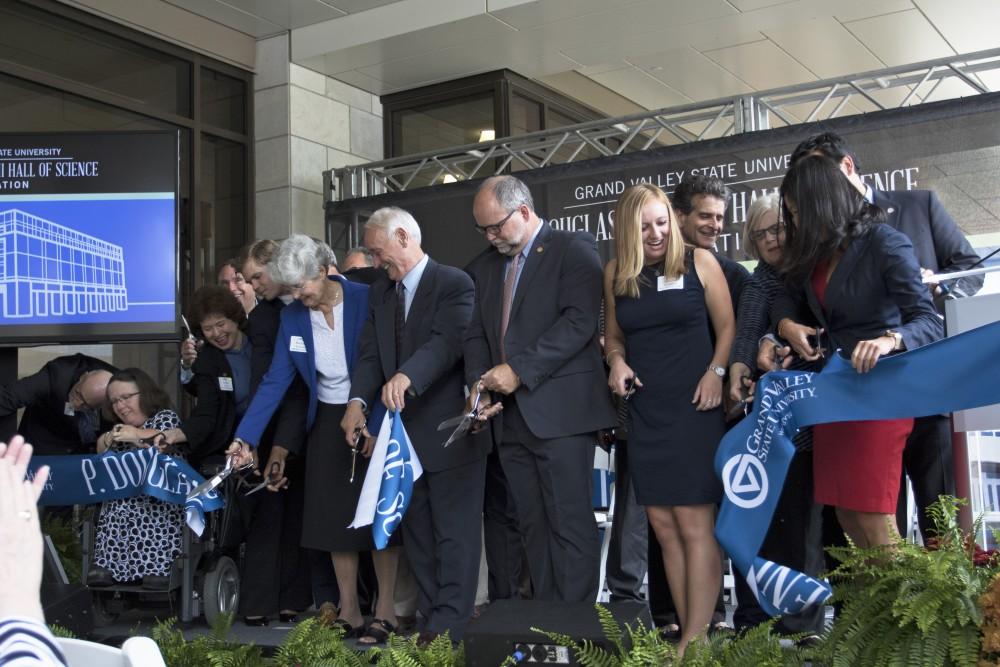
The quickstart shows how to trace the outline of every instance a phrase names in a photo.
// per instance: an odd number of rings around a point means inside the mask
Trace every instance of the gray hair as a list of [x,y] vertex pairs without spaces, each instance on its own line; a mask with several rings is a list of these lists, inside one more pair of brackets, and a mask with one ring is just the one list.
[[754,200],[749,208],[742,236],[742,241],[746,254],[754,259],[760,259],[756,244],[750,237],[751,232],[752,233],[763,215],[770,211],[776,211],[780,216],[781,204],[780,195],[777,193],[769,193],[769,194],[761,196]]
[[491,190],[498,205],[508,211],[512,211],[525,204],[531,211],[535,210],[531,193],[527,185],[515,176],[503,175],[486,179],[478,188],[477,193],[487,190]]
[[268,265],[272,279],[284,285],[295,285],[303,281],[314,278],[324,269],[331,266],[336,266],[336,257],[334,252],[326,243],[303,234],[294,234],[283,241],[277,253]]
[[421,230],[416,220],[407,210],[394,206],[386,206],[375,211],[364,225],[365,229],[374,229],[384,232],[387,237],[392,237],[397,229],[403,228],[409,237],[417,243],[421,243]]
[[355,254],[359,254],[364,257],[366,265],[370,267],[374,266],[374,262],[371,251],[367,248],[363,246],[356,246],[349,249],[344,256],[346,262],[348,257]]

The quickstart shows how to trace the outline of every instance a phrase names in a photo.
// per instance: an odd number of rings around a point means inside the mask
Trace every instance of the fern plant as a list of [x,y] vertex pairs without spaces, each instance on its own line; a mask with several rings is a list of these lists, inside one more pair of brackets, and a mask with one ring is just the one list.
[[232,623],[232,615],[222,615],[214,622],[209,634],[187,641],[180,630],[176,628],[176,617],[159,622],[152,630],[152,637],[157,644],[167,667],[265,667],[267,663],[259,646],[253,644],[241,645],[234,644],[228,641],[228,636]]
[[339,627],[331,627],[327,626],[314,617],[298,623],[288,634],[276,651],[273,660],[274,667],[322,667],[326,666],[337,667],[364,667],[369,664],[364,654],[349,647],[343,642],[344,631]]
[[[979,653],[982,616],[979,599],[998,570],[995,561],[978,568],[974,561],[975,544],[968,540],[957,521],[959,499],[943,496],[928,510],[936,526],[936,549],[925,549],[899,540],[890,548],[859,549],[851,547],[830,550],[842,562],[831,575],[834,582],[834,599],[843,603],[839,617],[826,638],[821,653],[822,658],[834,667],[894,665],[940,667],[975,666]],[[981,525],[981,516],[976,522],[973,536]]]
[[370,649],[365,658],[378,667],[464,667],[465,663],[463,644],[454,649],[448,634],[438,636],[426,646],[420,646],[417,642],[417,636],[404,637],[393,634],[389,637],[386,647]]

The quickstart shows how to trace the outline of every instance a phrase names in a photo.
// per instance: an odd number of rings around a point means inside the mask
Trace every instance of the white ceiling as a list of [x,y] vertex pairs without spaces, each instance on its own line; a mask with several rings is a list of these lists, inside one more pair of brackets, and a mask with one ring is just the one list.
[[[290,30],[293,62],[380,95],[504,67],[539,81],[611,115],[672,106],[1000,47],[1000,0],[166,0],[178,6],[259,38]],[[934,94],[939,98],[965,93],[941,85]],[[986,85],[1000,91],[1000,79],[985,79]]]

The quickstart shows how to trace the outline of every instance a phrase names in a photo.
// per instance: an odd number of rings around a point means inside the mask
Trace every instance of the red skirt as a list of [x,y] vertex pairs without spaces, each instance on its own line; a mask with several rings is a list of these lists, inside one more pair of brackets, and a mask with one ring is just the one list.
[[900,486],[903,450],[914,423],[912,418],[889,420],[844,422],[817,425],[813,427],[814,456],[813,460],[815,501],[819,503],[856,511],[895,515]]

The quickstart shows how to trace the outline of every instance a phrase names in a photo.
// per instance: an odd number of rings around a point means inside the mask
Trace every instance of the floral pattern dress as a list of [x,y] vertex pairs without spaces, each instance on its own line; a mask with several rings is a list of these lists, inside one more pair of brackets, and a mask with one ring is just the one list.
[[[94,564],[110,571],[115,582],[132,582],[146,576],[166,576],[172,563],[180,554],[185,512],[184,506],[164,502],[146,495],[107,501],[102,506],[95,539]],[[144,422],[140,428],[162,430],[176,428],[180,422],[178,415],[172,410],[161,410]],[[113,442],[108,450],[122,452],[138,448],[135,443]]]

